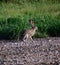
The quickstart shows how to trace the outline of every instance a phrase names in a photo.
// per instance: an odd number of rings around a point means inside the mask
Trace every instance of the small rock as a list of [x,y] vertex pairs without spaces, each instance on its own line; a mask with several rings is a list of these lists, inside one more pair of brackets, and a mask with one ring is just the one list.
[[3,60],[0,59],[0,65],[3,65],[4,64]]
[[49,43],[50,42],[53,40],[49,39]]

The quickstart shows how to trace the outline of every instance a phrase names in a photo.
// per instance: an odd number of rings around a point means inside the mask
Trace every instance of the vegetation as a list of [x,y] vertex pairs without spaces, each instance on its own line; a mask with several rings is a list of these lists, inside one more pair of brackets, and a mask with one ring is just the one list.
[[8,0],[10,1],[6,0],[0,0],[0,39],[16,39],[21,38],[21,34],[24,29],[30,28],[28,21],[29,19],[33,19],[35,22],[35,24],[38,28],[38,30],[34,37],[41,37],[54,36],[58,36],[59,38],[60,34],[60,1],[58,0],[49,0],[51,1],[45,0],[33,0],[35,1],[31,0]]

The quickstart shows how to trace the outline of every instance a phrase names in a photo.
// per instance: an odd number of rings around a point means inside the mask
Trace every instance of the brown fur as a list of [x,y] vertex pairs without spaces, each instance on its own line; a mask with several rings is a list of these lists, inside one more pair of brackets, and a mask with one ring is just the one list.
[[29,39],[33,40],[32,37],[33,35],[34,37],[34,33],[35,34],[37,29],[39,29],[34,25],[34,21],[33,20],[29,20],[29,24],[30,23],[32,28],[25,31],[24,34],[23,40],[28,40]]

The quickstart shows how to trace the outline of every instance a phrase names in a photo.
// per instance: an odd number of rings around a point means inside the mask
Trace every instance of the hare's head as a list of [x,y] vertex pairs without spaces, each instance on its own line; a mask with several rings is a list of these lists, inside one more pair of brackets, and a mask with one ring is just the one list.
[[29,21],[29,22],[32,27],[34,27],[34,22],[31,18]]
[[38,27],[34,27],[35,32],[37,29],[38,31]]

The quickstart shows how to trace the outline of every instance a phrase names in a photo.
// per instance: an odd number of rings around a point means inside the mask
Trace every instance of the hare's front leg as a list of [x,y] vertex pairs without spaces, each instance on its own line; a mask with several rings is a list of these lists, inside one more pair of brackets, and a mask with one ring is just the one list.
[[30,35],[31,42],[32,41],[34,44],[34,41]]

